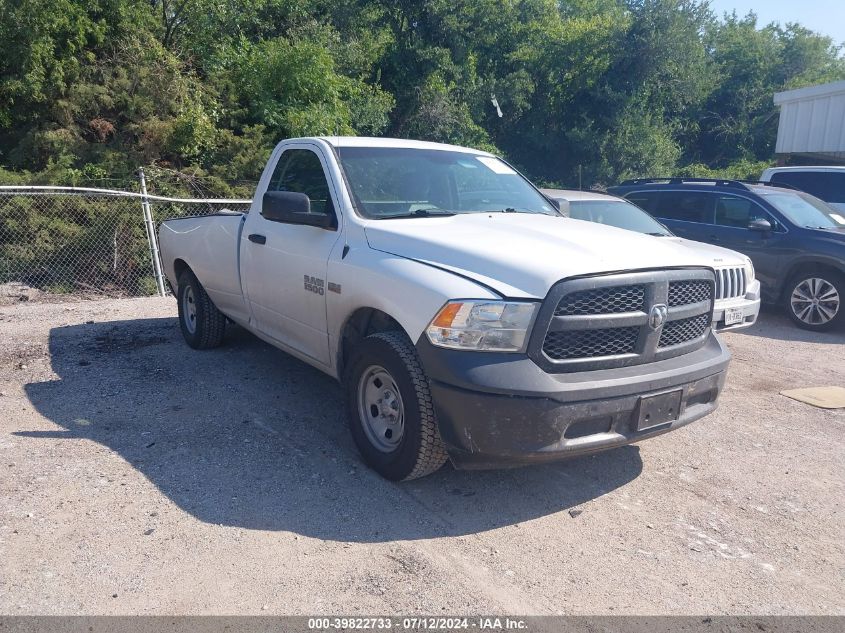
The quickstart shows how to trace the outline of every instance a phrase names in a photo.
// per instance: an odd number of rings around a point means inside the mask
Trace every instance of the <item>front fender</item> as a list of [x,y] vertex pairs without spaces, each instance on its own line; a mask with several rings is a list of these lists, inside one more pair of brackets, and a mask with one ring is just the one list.
[[[448,300],[466,298],[497,300],[502,298],[489,288],[459,275],[416,261],[364,247],[350,250],[343,260],[329,262],[327,279],[329,290],[326,294],[330,349],[338,350],[341,334],[349,318],[360,308],[373,308],[386,313],[399,323],[413,342],[417,341],[433,317]],[[337,351],[332,357],[332,367],[337,368]]]
[[787,283],[799,270],[815,267],[823,267],[830,268],[837,271],[840,275],[845,275],[845,261],[834,255],[830,255],[824,252],[817,251],[812,253],[799,256],[791,260],[785,274],[779,280],[779,285],[775,294],[777,297],[784,298],[784,293],[788,292]]

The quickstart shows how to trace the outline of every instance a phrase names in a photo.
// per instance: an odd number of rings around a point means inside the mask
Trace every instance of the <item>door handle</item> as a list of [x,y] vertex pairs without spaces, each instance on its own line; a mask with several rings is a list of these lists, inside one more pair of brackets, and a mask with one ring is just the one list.
[[258,234],[251,234],[247,236],[250,242],[262,245],[266,243],[266,236]]

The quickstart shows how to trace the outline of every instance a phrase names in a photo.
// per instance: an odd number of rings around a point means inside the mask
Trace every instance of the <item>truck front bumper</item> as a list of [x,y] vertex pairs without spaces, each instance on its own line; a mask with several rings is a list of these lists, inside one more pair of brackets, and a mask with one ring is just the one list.
[[[599,451],[635,442],[679,428],[712,412],[723,387],[730,355],[719,339],[711,334],[705,346],[689,354],[648,364],[614,369],[558,374],[546,373],[526,356],[449,350],[433,347],[423,335],[417,347],[430,382],[440,433],[454,466],[465,469],[497,468],[550,461]],[[664,424],[650,425],[643,421],[653,405],[662,394],[673,394],[666,399],[679,404],[678,410]]]

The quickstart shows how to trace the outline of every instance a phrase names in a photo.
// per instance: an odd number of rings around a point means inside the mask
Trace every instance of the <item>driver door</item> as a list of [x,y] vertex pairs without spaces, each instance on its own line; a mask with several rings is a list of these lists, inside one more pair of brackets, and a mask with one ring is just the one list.
[[[784,228],[776,219],[756,202],[747,197],[724,193],[714,193],[715,203],[715,222],[711,230],[710,242],[742,253],[751,258],[758,277],[763,285],[773,288],[777,287],[784,264],[791,253],[784,245]],[[765,232],[749,228],[750,221],[765,218],[772,226],[772,231]]]
[[326,274],[329,256],[340,234],[334,183],[330,181],[325,157],[318,146],[305,143],[287,147],[281,154],[266,191],[283,191],[303,193],[310,197],[311,213],[329,214],[334,217],[333,228],[327,228],[273,221],[261,216],[248,223],[242,236],[243,278],[256,329],[267,336],[326,365],[330,363],[326,306]]

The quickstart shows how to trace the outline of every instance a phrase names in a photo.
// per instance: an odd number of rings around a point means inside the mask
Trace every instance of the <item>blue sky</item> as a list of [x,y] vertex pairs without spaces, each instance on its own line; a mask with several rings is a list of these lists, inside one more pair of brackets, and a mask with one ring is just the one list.
[[742,16],[753,10],[758,15],[758,26],[763,26],[771,22],[797,22],[810,29],[832,37],[836,43],[845,42],[845,0],[711,0],[711,9],[720,16],[735,9],[738,15]]

